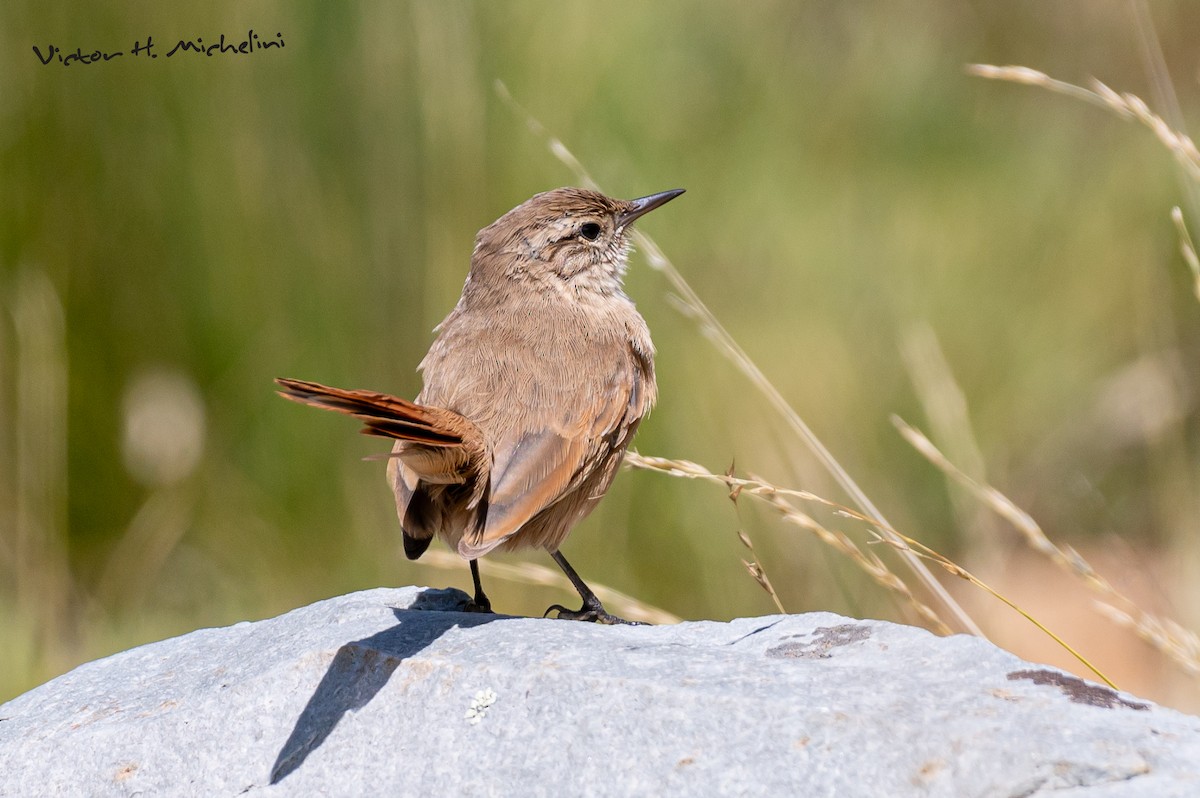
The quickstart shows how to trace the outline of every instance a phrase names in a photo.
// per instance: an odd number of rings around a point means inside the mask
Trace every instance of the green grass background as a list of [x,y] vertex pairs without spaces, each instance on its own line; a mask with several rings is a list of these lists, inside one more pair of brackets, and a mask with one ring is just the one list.
[[[1039,90],[968,77],[966,63],[1025,64],[1077,83],[1094,77],[1152,100],[1128,2],[715,2],[214,3],[188,9],[145,3],[93,6],[15,2],[0,7],[0,645],[0,701],[88,659],[195,628],[269,616],[320,598],[384,584],[470,585],[467,569],[439,570],[405,562],[382,464],[360,459],[388,447],[355,434],[355,424],[278,400],[270,378],[286,375],[413,396],[420,388],[415,368],[462,286],[475,231],[535,192],[575,181],[492,90],[495,79],[581,158],[609,193],[629,197],[680,186],[689,193],[643,222],[705,301],[897,527],[975,568],[996,544],[963,535],[944,479],[897,436],[888,414],[928,426],[900,351],[915,325],[930,325],[963,392],[989,479],[1029,510],[1058,541],[1127,550],[1169,565],[1160,583],[1164,603],[1186,622],[1199,620],[1197,409],[1200,314],[1167,212],[1182,200],[1177,169],[1151,134],[1110,114]],[[770,600],[745,573],[735,529],[748,529],[787,609],[909,617],[851,565],[744,500],[735,507],[718,487],[629,471],[563,549],[583,575],[690,619],[770,613]],[[760,473],[779,483],[842,498],[755,392],[670,303],[666,283],[635,255],[627,283],[657,341],[661,402],[636,439],[639,451]],[[203,401],[203,454],[184,475],[154,481],[131,472],[122,444],[128,397],[143,374],[170,374]],[[40,65],[30,46],[129,51],[135,39],[242,38],[249,27],[287,46],[242,57],[121,58],[95,65]],[[1186,116],[1196,117],[1200,5],[1157,1],[1151,11]],[[1137,398],[1104,416],[1113,376],[1137,361],[1162,366],[1166,422],[1144,431]],[[567,593],[494,580],[488,587],[499,609],[534,615]]]

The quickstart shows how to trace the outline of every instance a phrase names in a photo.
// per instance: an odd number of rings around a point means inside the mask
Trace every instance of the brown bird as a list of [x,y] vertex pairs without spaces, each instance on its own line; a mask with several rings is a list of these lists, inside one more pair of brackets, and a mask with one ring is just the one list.
[[437,337],[419,366],[425,385],[415,401],[368,391],[338,389],[300,380],[278,379],[284,398],[349,414],[365,422],[364,434],[396,439],[386,471],[396,499],[406,556],[416,560],[438,535],[470,563],[475,592],[470,610],[491,611],[479,577],[478,558],[492,551],[536,547],[546,548],[584,600],[578,612],[553,604],[559,618],[628,624],[607,611],[558,550],[574,526],[591,512],[609,488],[634,433],[656,400],[653,347],[647,326],[622,287],[629,249],[628,230],[633,221],[683,193],[679,188],[628,201],[579,188],[562,188],[535,195],[478,233],[466,282],[456,307],[436,329]]

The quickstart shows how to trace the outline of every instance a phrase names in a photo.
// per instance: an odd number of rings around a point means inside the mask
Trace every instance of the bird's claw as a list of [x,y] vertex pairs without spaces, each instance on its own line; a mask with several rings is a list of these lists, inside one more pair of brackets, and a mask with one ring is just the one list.
[[542,617],[548,617],[551,612],[557,612],[556,618],[562,620],[569,620],[590,622],[608,625],[619,625],[642,626],[647,624],[636,621],[630,621],[611,614],[605,611],[601,605],[591,606],[585,605],[579,610],[570,610],[560,604],[550,605]]

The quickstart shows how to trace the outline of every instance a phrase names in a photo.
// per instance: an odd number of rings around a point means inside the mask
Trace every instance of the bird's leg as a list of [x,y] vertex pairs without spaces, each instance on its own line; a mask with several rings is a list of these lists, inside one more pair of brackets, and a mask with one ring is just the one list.
[[610,614],[604,609],[600,600],[583,581],[560,552],[554,551],[551,556],[564,572],[582,598],[583,604],[580,610],[572,611],[558,604],[550,606],[544,615],[548,616],[553,611],[557,611],[557,619],[588,621],[610,625],[645,625],[640,622],[629,621]]
[[488,613],[492,612],[490,601],[484,593],[482,588],[477,560],[470,560],[469,562],[474,586],[475,594],[473,599],[466,604],[465,611],[469,612]]

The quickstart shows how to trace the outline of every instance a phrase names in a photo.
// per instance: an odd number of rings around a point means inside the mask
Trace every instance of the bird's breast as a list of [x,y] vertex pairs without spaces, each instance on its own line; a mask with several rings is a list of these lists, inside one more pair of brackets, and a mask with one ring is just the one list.
[[585,408],[627,402],[632,392],[639,394],[639,402],[653,401],[653,350],[646,325],[629,300],[603,309],[530,301],[514,303],[502,312],[473,313],[459,308],[440,327],[438,337],[421,365],[426,385],[417,401],[457,411],[487,430],[499,427],[533,428],[543,426],[577,425]]

